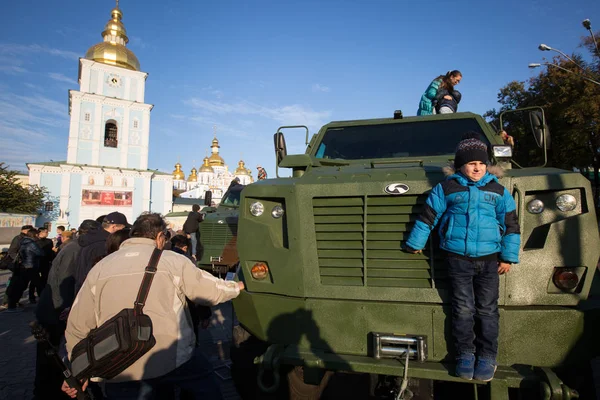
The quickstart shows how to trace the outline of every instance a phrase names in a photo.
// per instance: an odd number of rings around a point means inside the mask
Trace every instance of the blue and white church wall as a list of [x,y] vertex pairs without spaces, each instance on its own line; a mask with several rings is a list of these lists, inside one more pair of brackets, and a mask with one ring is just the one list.
[[172,207],[171,188],[173,183],[171,175],[155,171],[132,170],[116,168],[54,163],[41,163],[39,164],[27,164],[30,171],[30,182],[47,188],[49,192],[49,198],[54,200],[54,213],[42,213],[37,219],[36,224],[41,227],[44,223],[51,223],[52,236],[54,236],[56,226],[61,225],[76,229],[84,219],[94,219],[114,211],[122,212],[131,223],[143,212],[150,211],[165,214],[169,213]]

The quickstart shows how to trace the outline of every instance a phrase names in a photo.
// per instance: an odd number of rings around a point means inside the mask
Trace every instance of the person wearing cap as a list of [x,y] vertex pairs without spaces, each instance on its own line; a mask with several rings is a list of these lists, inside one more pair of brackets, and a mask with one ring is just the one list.
[[105,216],[99,228],[90,229],[87,233],[79,236],[78,241],[81,247],[81,251],[77,261],[76,282],[76,293],[79,291],[89,272],[96,263],[106,255],[106,242],[110,234],[130,226],[125,215],[119,212],[112,212]]
[[[519,263],[520,232],[514,199],[491,172],[500,173],[496,166],[488,168],[488,152],[486,144],[481,141],[478,133],[468,132],[457,146],[454,163],[455,172],[433,188],[426,202],[423,212],[416,221],[405,245],[406,250],[412,253],[421,253],[431,232],[439,222],[440,248],[446,252],[449,276],[451,283],[452,329],[457,357],[455,375],[468,380],[474,379],[486,382],[492,380],[496,369],[496,359],[498,348],[499,320],[498,302],[499,292],[499,275],[510,271],[512,263]],[[480,327],[476,334],[474,329],[476,320]]]
[[[50,341],[57,348],[66,328],[66,317],[75,297],[75,275],[77,264],[77,260],[81,247],[77,240],[72,240],[71,230],[62,232],[62,243],[59,251],[53,261],[49,273],[47,283],[40,296],[35,312],[35,316],[40,325],[48,332]],[[36,373],[33,392],[35,398],[61,399],[65,398],[61,388],[64,377],[61,372],[55,365],[51,359],[46,356],[45,347],[38,342],[36,360]],[[100,229],[100,224],[93,220],[84,220],[79,227],[79,232],[85,236],[91,229]]]

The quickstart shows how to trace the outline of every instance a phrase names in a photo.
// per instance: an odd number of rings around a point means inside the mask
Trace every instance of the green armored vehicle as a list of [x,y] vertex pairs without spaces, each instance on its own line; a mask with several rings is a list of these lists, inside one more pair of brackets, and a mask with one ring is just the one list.
[[[239,261],[236,245],[237,239],[237,229],[239,209],[241,192],[245,186],[240,184],[230,186],[230,187],[224,195],[218,207],[206,207],[201,211],[206,214],[199,228],[200,232],[202,249],[202,254],[200,259],[197,263],[199,267],[215,274],[225,274],[231,270],[235,270]],[[205,196],[205,203],[211,204],[211,195]]]
[[[597,314],[587,300],[600,256],[600,241],[590,182],[581,174],[553,168],[511,168],[512,151],[481,116],[466,112],[446,115],[333,122],[322,127],[313,137],[303,155],[287,155],[281,128],[275,136],[278,168],[292,168],[291,177],[260,181],[246,187],[242,195],[237,246],[240,258],[239,279],[243,279],[247,289],[233,303],[241,326],[236,333],[238,348],[232,348],[232,360],[253,352],[245,347],[251,343],[263,344],[257,359],[260,389],[273,393],[286,383],[291,398],[320,398],[333,372],[349,372],[352,384],[367,376],[367,397],[386,390],[391,399],[401,392],[408,399],[408,390],[430,392],[446,382],[465,382],[454,376],[448,275],[435,234],[422,254],[411,254],[401,249],[431,189],[445,178],[443,168],[452,162],[456,145],[465,131],[477,131],[490,150],[490,160],[506,169],[501,182],[515,198],[521,231],[520,263],[500,278],[500,325],[498,370],[491,384],[468,385],[469,395],[486,393],[492,399],[505,399],[515,391],[520,391],[520,398],[575,399],[578,382],[562,372],[576,371],[597,354]],[[532,131],[545,154],[548,135],[542,111],[530,114]],[[356,391],[349,398],[365,398]],[[466,398],[458,394],[447,398]]]

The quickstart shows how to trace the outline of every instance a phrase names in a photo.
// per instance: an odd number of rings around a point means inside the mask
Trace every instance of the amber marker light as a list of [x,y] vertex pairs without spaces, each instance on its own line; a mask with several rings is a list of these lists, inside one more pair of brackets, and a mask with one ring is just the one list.
[[268,276],[269,270],[265,262],[258,262],[254,264],[254,265],[251,269],[251,274],[254,279],[258,280],[262,280],[264,279]]

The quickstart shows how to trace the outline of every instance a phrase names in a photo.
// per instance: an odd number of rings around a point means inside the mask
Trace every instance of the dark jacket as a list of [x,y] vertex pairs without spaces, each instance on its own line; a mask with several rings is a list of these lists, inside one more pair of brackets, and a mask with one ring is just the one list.
[[62,245],[61,250],[54,259],[48,277],[47,284],[41,294],[36,310],[36,316],[39,322],[43,324],[59,324],[58,318],[61,312],[72,305],[75,297],[75,275],[77,267],[77,258],[82,248],[76,240],[70,240]]
[[8,250],[8,256],[10,256],[11,260],[15,259],[17,254],[18,254],[21,243],[21,242],[26,236],[25,234],[21,233],[19,235],[15,236],[12,240]]
[[202,214],[198,212],[194,211],[193,211],[189,213],[187,218],[183,226],[183,229],[185,233],[190,234],[198,232],[198,230],[200,222],[202,222],[203,218]]
[[[457,112],[458,108],[458,104],[461,100],[462,96],[460,92],[456,90],[449,91],[445,89],[439,89],[437,97],[436,109],[439,113],[440,107],[446,107],[450,108],[453,112]],[[451,100],[446,99],[443,97],[447,95],[453,98]]]
[[38,245],[35,240],[29,237],[24,237],[20,245],[19,254],[21,258],[21,266],[24,268],[39,268],[40,260],[44,254],[40,247]]
[[81,247],[81,250],[77,260],[76,279],[76,290],[75,295],[79,291],[89,272],[96,263],[106,255],[106,241],[110,234],[109,232],[102,228],[97,229],[93,229],[78,238],[78,242]]
[[37,243],[43,253],[43,255],[40,261],[40,267],[48,269],[50,266],[56,254],[53,250],[54,245],[51,239],[45,238],[41,238],[43,239],[39,239]]
[[443,182],[435,186],[428,197],[424,210],[412,229],[406,244],[410,248],[419,250],[424,248],[430,233],[439,222],[440,247],[448,252],[471,258],[477,258],[498,253],[500,261],[519,263],[520,231],[517,218],[515,201],[508,191],[500,184],[495,176],[488,172],[477,182],[472,182],[460,172],[450,176]]

